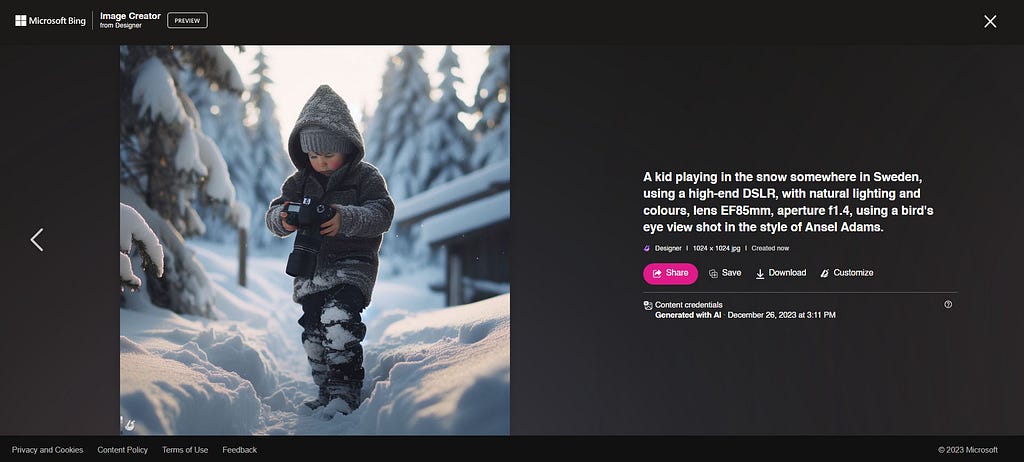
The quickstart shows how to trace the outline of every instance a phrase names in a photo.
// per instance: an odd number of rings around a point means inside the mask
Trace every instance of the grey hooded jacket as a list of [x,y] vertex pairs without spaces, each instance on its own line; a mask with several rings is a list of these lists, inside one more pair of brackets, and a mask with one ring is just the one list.
[[[311,294],[336,288],[341,284],[350,284],[360,289],[368,305],[376,280],[382,236],[391,227],[394,211],[394,204],[388,192],[385,180],[374,166],[364,161],[364,144],[345,102],[328,85],[321,85],[304,106],[288,140],[289,156],[298,170],[284,181],[280,197],[272,200],[266,215],[266,223],[271,232],[281,237],[290,235],[282,226],[280,214],[286,201],[301,202],[302,197],[316,197],[338,209],[341,221],[339,233],[333,237],[325,236],[318,257],[316,272],[312,278],[298,277],[294,280],[293,300],[300,303],[302,298]],[[330,175],[325,188],[312,177],[313,171],[307,155],[300,147],[299,132],[303,127],[315,125],[341,135],[355,147],[343,166]]]

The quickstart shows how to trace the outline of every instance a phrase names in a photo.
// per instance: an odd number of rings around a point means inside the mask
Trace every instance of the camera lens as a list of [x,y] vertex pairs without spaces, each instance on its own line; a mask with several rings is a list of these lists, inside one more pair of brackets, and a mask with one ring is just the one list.
[[312,277],[315,272],[318,254],[322,238],[317,230],[312,227],[304,226],[299,229],[296,236],[293,250],[289,256],[286,268],[286,273],[293,277]]

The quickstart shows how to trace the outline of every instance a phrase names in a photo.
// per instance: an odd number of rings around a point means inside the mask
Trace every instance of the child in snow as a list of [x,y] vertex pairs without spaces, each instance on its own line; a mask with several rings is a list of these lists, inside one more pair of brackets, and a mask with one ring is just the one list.
[[374,166],[364,161],[364,144],[345,102],[328,85],[321,85],[304,106],[289,137],[288,152],[297,171],[284,181],[280,197],[273,200],[266,215],[267,226],[276,235],[284,237],[298,229],[285,221],[284,207],[291,202],[300,203],[304,197],[317,199],[337,210],[332,219],[320,225],[322,244],[317,256],[315,274],[311,277],[295,277],[293,300],[302,305],[303,313],[298,322],[304,329],[301,337],[319,393],[318,397],[303,404],[308,412],[331,403],[331,409],[347,414],[359,406],[364,374],[361,342],[367,330],[359,315],[370,301],[378,270],[378,255],[383,235],[390,227],[394,212],[394,205],[382,176]]

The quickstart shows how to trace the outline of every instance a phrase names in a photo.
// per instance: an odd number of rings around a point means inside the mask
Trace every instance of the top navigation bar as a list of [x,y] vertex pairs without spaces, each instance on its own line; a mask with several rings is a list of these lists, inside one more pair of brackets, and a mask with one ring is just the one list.
[[68,30],[76,32],[86,30],[111,30],[142,31],[146,29],[206,29],[209,25],[209,12],[182,12],[136,11],[90,11],[88,15],[72,14],[45,15],[22,13],[14,13],[14,19],[13,28],[40,29],[50,32]]
[[[413,5],[398,12],[376,5],[382,11],[365,11],[362,5],[334,14],[318,7],[291,3],[268,9],[236,8],[207,2],[200,8],[189,8],[177,2],[146,2],[148,6],[59,8],[37,4],[5,5],[0,14],[7,16],[7,26],[0,29],[4,43],[80,43],[113,44],[156,43],[393,44],[412,43],[477,43],[605,45],[623,44],[700,45],[718,44],[733,45],[940,44],[1024,44],[1024,4],[989,5],[917,6],[895,2],[876,9],[853,2],[844,8],[834,4],[827,9],[809,5],[727,7],[717,2],[713,5],[674,5],[672,14],[654,7],[639,7],[613,13],[557,14],[546,10],[516,12],[514,5],[495,12],[482,11],[480,5],[439,9]],[[528,25],[511,19],[529,17]]]

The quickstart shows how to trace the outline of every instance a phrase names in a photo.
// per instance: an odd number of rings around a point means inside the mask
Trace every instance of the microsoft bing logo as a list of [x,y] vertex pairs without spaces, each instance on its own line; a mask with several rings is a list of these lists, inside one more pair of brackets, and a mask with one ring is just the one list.
[[22,15],[16,14],[14,15],[15,21],[15,26],[18,27],[23,27],[27,26],[27,15]]

